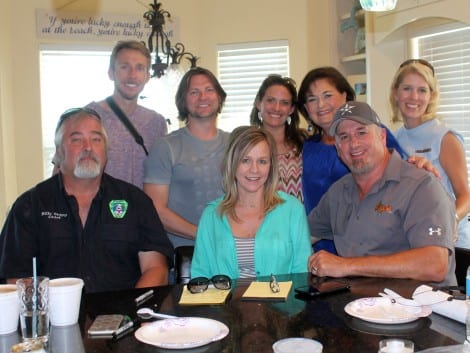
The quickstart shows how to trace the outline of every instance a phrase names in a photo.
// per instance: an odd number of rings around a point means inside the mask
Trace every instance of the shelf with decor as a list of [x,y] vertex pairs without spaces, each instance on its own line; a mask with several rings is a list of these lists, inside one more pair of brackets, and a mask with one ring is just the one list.
[[367,14],[361,7],[358,0],[336,0],[336,9],[338,16],[338,24],[339,28],[338,35],[338,51],[340,66],[340,71],[345,75],[352,86],[356,90],[357,99],[363,101],[367,101],[367,71],[366,38]]

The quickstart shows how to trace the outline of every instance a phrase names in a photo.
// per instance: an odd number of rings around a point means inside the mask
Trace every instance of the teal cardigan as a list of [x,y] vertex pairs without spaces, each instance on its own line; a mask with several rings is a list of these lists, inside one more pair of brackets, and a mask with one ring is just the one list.
[[[266,215],[255,236],[254,257],[256,276],[266,276],[272,274],[283,274],[307,272],[307,261],[312,249],[310,239],[310,235],[304,207],[296,198],[279,190],[278,195],[285,201]],[[211,277],[218,274],[225,274],[232,278],[240,278],[235,243],[226,214],[222,218],[218,212],[218,207],[222,200],[222,197],[209,203],[203,212],[199,223],[191,269],[191,277]]]

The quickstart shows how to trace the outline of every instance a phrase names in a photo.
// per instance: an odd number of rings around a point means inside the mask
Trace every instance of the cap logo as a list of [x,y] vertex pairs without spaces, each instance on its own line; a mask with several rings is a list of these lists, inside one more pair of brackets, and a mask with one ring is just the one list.
[[344,104],[339,110],[342,116],[343,115],[347,113],[352,114],[352,109],[356,107],[355,106],[348,103]]

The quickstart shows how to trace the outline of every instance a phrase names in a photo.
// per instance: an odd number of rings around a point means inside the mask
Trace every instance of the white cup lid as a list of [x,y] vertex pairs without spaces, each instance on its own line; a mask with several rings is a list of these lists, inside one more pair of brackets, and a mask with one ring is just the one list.
[[323,350],[323,345],[319,342],[312,339],[304,338],[288,338],[277,341],[272,345],[273,349],[275,353],[321,353]]

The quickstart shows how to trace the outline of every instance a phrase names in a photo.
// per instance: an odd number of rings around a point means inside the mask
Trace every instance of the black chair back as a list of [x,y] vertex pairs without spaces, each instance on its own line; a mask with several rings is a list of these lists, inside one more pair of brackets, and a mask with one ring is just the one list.
[[456,271],[455,270],[458,285],[460,286],[464,286],[465,288],[466,280],[466,276],[467,270],[470,265],[470,249],[456,247],[455,249]]
[[175,282],[178,283],[183,284],[187,283],[190,279],[190,271],[192,259],[194,251],[194,246],[180,246],[175,249]]

